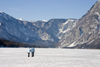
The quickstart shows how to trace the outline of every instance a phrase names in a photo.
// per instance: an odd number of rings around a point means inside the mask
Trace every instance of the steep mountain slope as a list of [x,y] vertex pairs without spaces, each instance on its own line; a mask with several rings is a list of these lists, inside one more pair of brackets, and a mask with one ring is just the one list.
[[73,47],[80,46],[80,48],[85,47],[83,46],[89,45],[96,41],[96,40],[100,38],[100,0],[99,1],[94,4],[96,5],[93,5],[89,11],[81,18],[75,23],[77,23],[75,27],[69,32],[68,32],[64,35],[63,35],[61,40],[58,42],[62,44],[61,45],[60,47]]
[[[19,42],[32,41],[36,40],[41,39],[36,33],[36,30],[38,30],[38,28],[34,26],[30,23],[26,21],[23,21],[25,22],[16,19],[2,12],[0,14],[0,38],[4,39],[11,40]],[[35,31],[32,31],[33,30]]]
[[76,19],[52,19],[47,22],[43,21],[29,22],[31,21],[24,21],[16,19],[3,12],[0,12],[0,39],[4,39],[17,42],[23,43],[32,44],[34,43],[38,45],[42,45],[48,47],[48,46],[50,47],[54,46],[54,43],[58,42],[61,37],[61,35],[62,35],[66,32],[70,30],[72,30],[70,29],[74,26],[73,25],[75,26]]

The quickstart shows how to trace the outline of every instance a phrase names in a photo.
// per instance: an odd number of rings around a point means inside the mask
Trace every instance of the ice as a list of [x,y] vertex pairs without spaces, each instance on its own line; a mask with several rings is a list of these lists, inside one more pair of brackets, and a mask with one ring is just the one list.
[[95,50],[79,49],[66,49],[50,48],[35,48],[35,56],[33,57],[27,57],[27,49],[29,48],[0,48],[0,67],[99,67],[100,65],[100,50]]

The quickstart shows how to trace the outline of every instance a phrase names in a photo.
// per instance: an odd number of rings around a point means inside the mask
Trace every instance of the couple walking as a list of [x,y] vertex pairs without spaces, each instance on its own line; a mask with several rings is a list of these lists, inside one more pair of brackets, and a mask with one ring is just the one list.
[[30,47],[27,52],[28,53],[28,57],[30,57],[30,52],[31,54],[31,56],[34,57],[35,48],[34,50],[33,46],[30,50]]

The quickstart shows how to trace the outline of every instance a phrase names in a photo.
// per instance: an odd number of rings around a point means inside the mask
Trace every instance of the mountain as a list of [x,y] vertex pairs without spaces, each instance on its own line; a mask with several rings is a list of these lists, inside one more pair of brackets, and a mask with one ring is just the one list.
[[86,14],[79,19],[78,20],[76,19],[71,19],[73,18],[67,19],[51,19],[48,21],[25,21],[17,19],[3,12],[0,12],[0,39],[3,39],[16,42],[27,44],[34,45],[34,44],[38,46],[49,47],[56,47],[73,48],[98,48],[99,50],[100,46],[99,44],[100,42],[100,0],[98,0],[90,9]]
[[52,19],[46,22],[44,21],[37,21],[33,22],[29,21],[25,21],[17,19],[3,12],[0,12],[0,39],[3,39],[11,41],[18,42],[22,43],[29,44],[33,45],[34,44],[42,46],[50,47],[54,47],[55,46],[54,44],[58,42],[61,37],[61,35],[66,34],[64,33],[70,30],[75,26],[76,19]]
[[68,47],[83,48],[97,48],[99,45],[99,49],[100,47],[99,42],[100,44],[99,40],[100,42],[100,0],[98,1],[97,1],[85,15],[76,22],[76,26],[69,32],[66,32],[66,34],[62,36],[61,40],[58,42],[61,44],[60,47]]

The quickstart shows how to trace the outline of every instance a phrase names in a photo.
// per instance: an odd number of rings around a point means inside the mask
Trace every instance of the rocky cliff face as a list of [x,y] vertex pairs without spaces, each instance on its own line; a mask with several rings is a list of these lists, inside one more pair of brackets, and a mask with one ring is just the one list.
[[61,44],[60,48],[61,47],[74,47],[79,46],[81,47],[79,48],[84,47],[91,44],[95,41],[100,38],[100,0],[97,2],[96,3],[96,4],[92,6],[90,10],[81,18],[75,23],[77,23],[75,27],[69,32],[68,32],[64,35],[63,36],[61,40],[59,41]]

